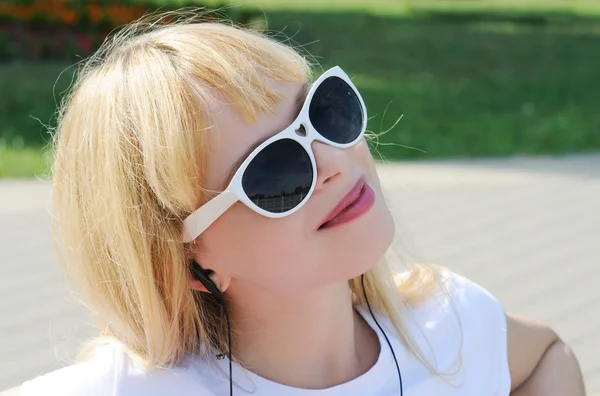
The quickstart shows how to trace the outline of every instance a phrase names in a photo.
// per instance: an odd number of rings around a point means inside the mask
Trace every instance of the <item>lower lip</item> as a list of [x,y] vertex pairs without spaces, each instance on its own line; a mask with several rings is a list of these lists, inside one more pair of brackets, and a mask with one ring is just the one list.
[[321,230],[332,228],[351,221],[360,217],[368,212],[373,207],[375,200],[375,192],[366,182],[357,200],[347,207],[339,214],[334,218],[321,227]]

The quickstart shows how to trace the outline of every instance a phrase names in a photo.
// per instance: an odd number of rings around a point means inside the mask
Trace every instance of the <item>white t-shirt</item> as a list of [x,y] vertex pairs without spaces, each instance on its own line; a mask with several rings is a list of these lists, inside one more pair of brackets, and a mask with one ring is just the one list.
[[[445,376],[434,375],[398,340],[388,319],[380,315],[376,317],[391,342],[401,370],[404,396],[482,396],[508,396],[510,392],[510,379],[507,358],[506,318],[497,300],[481,287],[462,277],[447,272],[443,274],[448,280],[448,294],[440,293],[414,307],[409,327],[419,346],[436,369],[449,375]],[[205,357],[189,356],[184,363],[174,368],[145,372],[128,359],[118,344],[101,348],[90,361],[73,365],[36,378],[23,384],[21,389],[23,396],[223,396],[229,396],[228,359],[217,360],[213,356]],[[381,347],[378,359],[374,366],[364,374],[344,384],[321,390],[309,390],[290,387],[275,383],[233,365],[234,395],[279,396],[394,396],[400,395],[397,371],[389,346],[367,310],[357,309],[378,334]],[[461,361],[457,360],[460,351]]]

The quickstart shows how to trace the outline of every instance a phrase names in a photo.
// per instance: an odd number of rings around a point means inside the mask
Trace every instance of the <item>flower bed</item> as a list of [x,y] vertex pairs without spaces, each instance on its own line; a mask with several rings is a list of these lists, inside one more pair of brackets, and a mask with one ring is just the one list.
[[[90,0],[83,1],[69,0],[4,0],[0,5],[0,60],[23,59],[31,60],[48,59],[73,59],[90,55],[111,31],[159,8],[163,11],[172,10],[173,6],[165,6],[155,2]],[[237,23],[247,24],[254,16],[250,11],[230,8],[222,10],[218,14],[223,15]],[[195,2],[187,5],[204,10],[211,10]],[[181,3],[178,8],[186,5]]]

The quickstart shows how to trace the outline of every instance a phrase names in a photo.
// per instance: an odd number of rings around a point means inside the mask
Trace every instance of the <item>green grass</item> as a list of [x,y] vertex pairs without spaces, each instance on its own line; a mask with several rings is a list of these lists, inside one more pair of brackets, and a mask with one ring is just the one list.
[[[274,0],[259,0],[252,3],[262,6],[268,18],[268,31],[291,37],[293,42],[309,51],[324,69],[337,64],[343,67],[354,80],[364,96],[370,116],[369,129],[376,133],[387,131],[402,117],[396,126],[380,138],[379,153],[387,159],[425,159],[447,157],[504,156],[523,154],[558,154],[600,150],[600,19],[587,15],[600,7],[596,2],[545,2],[546,8],[538,10],[540,2],[515,0],[420,2],[404,3],[391,0],[355,1],[307,1],[321,4],[321,12],[300,10],[297,2],[281,2]],[[57,76],[68,64],[0,65],[0,90],[10,93],[0,100],[0,136],[10,148],[20,135],[26,146],[43,146],[50,138],[40,123],[50,124],[60,92],[69,85],[73,73],[65,72],[57,82]],[[4,166],[0,176],[23,175],[23,170]],[[366,4],[382,12],[355,12]],[[297,8],[278,10],[277,4],[294,4]],[[22,154],[20,162],[29,158],[38,165],[44,163]],[[448,10],[439,4],[468,8]]]
[[381,152],[389,159],[551,153],[563,153],[600,148],[600,112],[596,110],[600,99],[600,45],[600,36],[592,30],[599,27],[595,24],[586,32],[575,33],[572,26],[519,26],[504,22],[455,23],[436,20],[402,20],[349,13],[334,20],[324,15],[294,15],[291,19],[289,13],[271,14],[279,27],[288,26],[286,30],[298,43],[315,42],[306,48],[319,57],[325,68],[338,63],[353,76],[364,95],[373,119],[369,127],[376,132],[388,129],[402,115],[402,119],[396,127],[381,139],[385,142],[406,145],[425,150],[427,154],[400,148],[381,146]]
[[511,13],[516,12],[525,12],[546,13],[553,12],[570,13],[575,15],[588,16],[592,14],[596,15],[600,14],[600,4],[595,0],[571,0],[567,1],[563,0],[480,0],[476,1],[458,0],[405,0],[400,3],[407,4],[410,11],[436,11],[443,10],[455,12],[465,11],[470,12],[507,12]]
[[21,146],[20,140],[24,140],[25,145],[45,145],[50,139],[46,126],[52,124],[52,117],[62,94],[70,84],[73,76],[73,68],[64,62],[48,63],[22,63],[0,64],[0,89],[3,95],[0,99],[0,146],[17,147]]
[[32,177],[34,176],[40,178],[47,177],[50,163],[50,159],[47,151],[41,148],[33,148],[31,147],[19,149],[4,147],[0,147],[0,178],[5,177],[17,178]]
[[[243,6],[249,8],[256,8],[266,11],[314,11],[321,12],[325,11],[338,12],[359,11],[382,15],[409,16],[423,12],[438,11],[465,12],[507,12],[511,13],[520,12],[531,12],[540,13],[559,12],[585,16],[594,15],[600,15],[600,4],[595,0],[448,0],[312,0],[292,1],[270,0],[203,0],[197,0],[201,4],[214,7],[226,4],[230,6]],[[189,0],[173,0],[170,4],[189,4]],[[152,0],[158,4],[162,4],[165,0]]]

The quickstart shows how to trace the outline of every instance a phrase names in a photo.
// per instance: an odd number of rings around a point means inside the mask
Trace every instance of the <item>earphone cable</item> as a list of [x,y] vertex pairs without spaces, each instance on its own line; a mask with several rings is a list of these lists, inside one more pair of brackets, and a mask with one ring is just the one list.
[[[385,332],[377,320],[370,305],[364,284],[364,273],[361,277],[361,281],[364,298],[371,316],[384,337],[390,349],[397,369],[400,389],[400,396],[403,396],[403,386],[401,373],[395,352]],[[228,312],[224,299],[220,300],[226,317],[227,324],[228,340],[229,377],[230,396],[233,396],[232,366],[232,351],[230,318]]]
[[401,372],[394,350],[386,334],[378,322],[373,312],[368,299],[364,282],[364,273],[361,277],[361,281],[363,292],[364,297],[369,311],[375,323],[384,336],[392,354],[397,369],[400,388],[400,396],[403,396],[403,386]]
[[232,352],[231,331],[231,327],[229,314],[226,306],[224,298],[221,298],[219,302],[220,302],[223,308],[226,318],[227,323],[228,345],[228,350],[227,354],[229,362],[229,380],[230,396],[233,396],[233,392],[232,369]]

